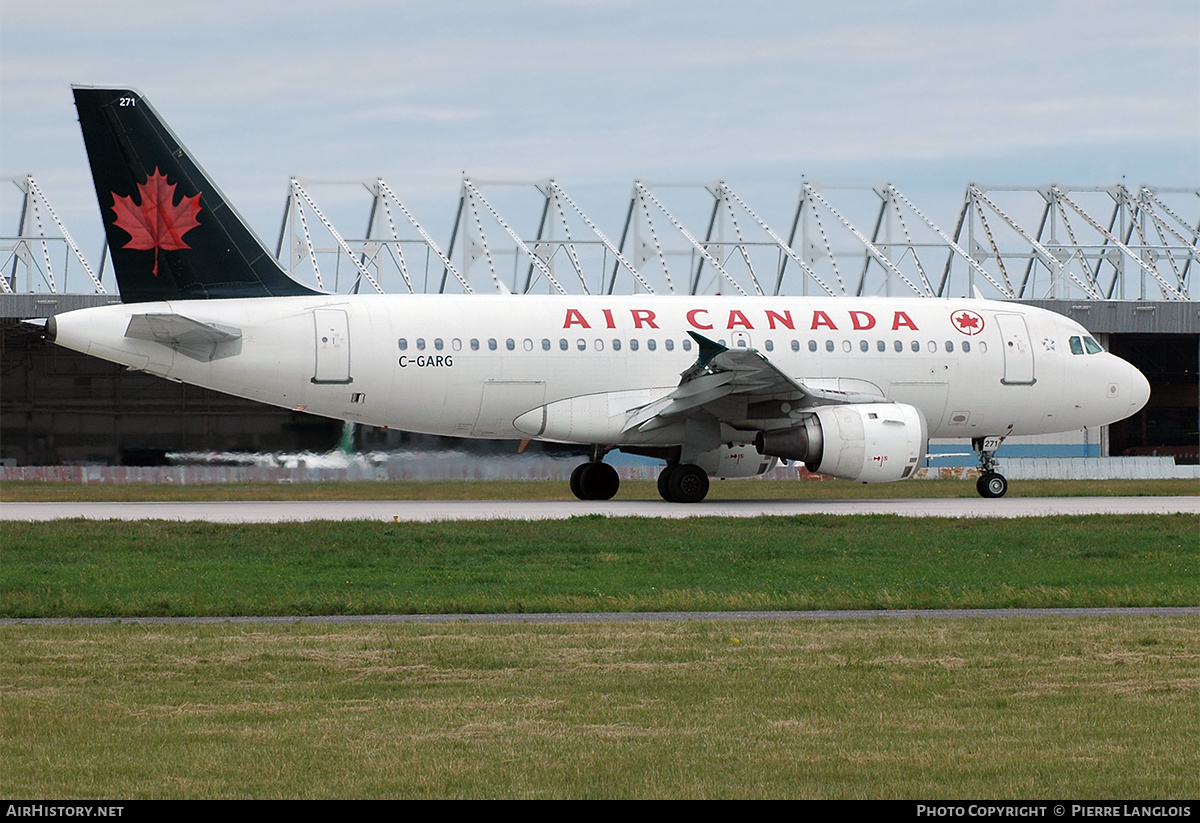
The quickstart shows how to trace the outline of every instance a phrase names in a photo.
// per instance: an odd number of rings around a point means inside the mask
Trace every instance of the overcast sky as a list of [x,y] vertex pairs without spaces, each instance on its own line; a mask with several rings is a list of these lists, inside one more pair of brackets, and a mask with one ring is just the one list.
[[[633,178],[693,182],[724,178],[776,224],[793,205],[802,175],[821,183],[894,184],[922,199],[960,201],[967,181],[1015,185],[1046,183],[1200,185],[1200,3],[1176,2],[800,2],[615,1],[423,2],[209,0],[175,4],[161,0],[0,0],[0,176],[35,174],[90,258],[99,255],[98,214],[69,88],[71,83],[128,85],[142,90],[258,231],[273,245],[288,179],[386,179],[440,241],[447,239],[463,171],[475,178],[557,179],[614,234]],[[0,205],[1,233],[16,228],[11,192]]]

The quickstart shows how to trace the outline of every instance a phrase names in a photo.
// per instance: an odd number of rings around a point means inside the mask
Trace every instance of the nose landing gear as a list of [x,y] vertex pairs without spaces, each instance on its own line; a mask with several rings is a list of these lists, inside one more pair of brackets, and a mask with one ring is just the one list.
[[980,455],[980,467],[982,474],[977,481],[976,487],[980,496],[986,498],[999,498],[1004,496],[1008,489],[1008,480],[997,471],[999,463],[993,455],[1004,438],[1000,438],[977,438],[972,441],[973,450],[978,451]]

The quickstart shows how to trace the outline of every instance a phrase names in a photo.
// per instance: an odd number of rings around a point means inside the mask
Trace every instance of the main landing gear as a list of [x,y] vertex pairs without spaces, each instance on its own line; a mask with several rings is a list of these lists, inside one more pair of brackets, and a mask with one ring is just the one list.
[[616,470],[610,465],[602,462],[603,450],[598,447],[593,449],[592,461],[580,465],[573,470],[570,479],[570,489],[579,500],[608,500],[613,498],[619,489],[620,481]]
[[982,474],[977,481],[977,490],[980,496],[986,498],[999,498],[1004,496],[1008,489],[1008,480],[997,471],[999,465],[993,453],[999,446],[999,442],[991,442],[992,438],[979,438],[972,441],[972,447],[980,453],[980,467]]
[[661,497],[668,502],[683,503],[698,503],[706,497],[710,486],[707,473],[695,464],[668,463],[658,477],[657,486]]

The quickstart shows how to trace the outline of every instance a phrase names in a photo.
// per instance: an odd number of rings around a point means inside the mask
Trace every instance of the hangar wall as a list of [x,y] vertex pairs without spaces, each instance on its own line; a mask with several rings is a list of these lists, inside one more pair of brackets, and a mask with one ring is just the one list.
[[[486,184],[464,179],[453,229],[444,253],[383,180],[370,181],[371,200],[364,238],[334,230],[303,185],[292,179],[276,252],[296,278],[328,290],[456,291],[583,292],[921,295],[935,300],[977,294],[1042,306],[1080,321],[1100,342],[1141,369],[1152,385],[1150,404],[1136,416],[1109,428],[1007,442],[1001,455],[1041,457],[1168,454],[1179,462],[1196,463],[1200,445],[1200,304],[1189,298],[1189,280],[1200,263],[1196,189],[1137,187],[990,189],[968,185],[954,232],[946,232],[897,187],[820,187],[804,182],[788,230],[776,231],[729,185],[653,186],[636,180],[619,234],[605,235],[557,183]],[[53,347],[20,320],[119,300],[104,264],[93,270],[58,219],[59,235],[47,234],[35,216],[55,212],[30,176],[15,183],[23,194],[16,236],[0,239],[0,459],[9,464],[156,464],[170,451],[322,452],[338,445],[343,424],[173,383]],[[413,438],[398,432],[362,431],[362,445],[372,448],[410,446]],[[90,294],[68,292],[85,273]]]
[[341,437],[343,422],[284,410],[125,369],[117,365],[46,343],[38,329],[7,319],[0,326],[0,461],[7,465],[163,465],[168,451],[292,452],[333,450]]

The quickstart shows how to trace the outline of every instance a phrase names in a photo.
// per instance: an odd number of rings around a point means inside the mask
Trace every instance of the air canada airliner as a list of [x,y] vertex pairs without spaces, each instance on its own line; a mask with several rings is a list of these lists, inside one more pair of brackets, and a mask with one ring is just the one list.
[[549,441],[590,447],[592,457],[574,470],[569,485],[579,499],[604,500],[618,493],[618,475],[604,457],[614,449],[664,460],[658,490],[667,502],[697,503],[708,494],[709,478],[751,477],[769,471],[780,460],[801,462],[812,472],[867,483],[910,478],[926,459],[929,437],[963,438],[979,453],[979,494],[998,498],[1008,490],[993,452],[1006,437],[1064,432],[1111,423],[1139,411],[1149,399],[1149,384],[1136,368],[1107,352],[1074,320],[1040,309],[984,299],[676,296],[390,295],[328,294],[291,280],[142,95],[134,90],[75,86],[74,95],[122,303],[60,314],[46,322],[46,336],[59,345],[163,377],[287,408],[361,423],[453,437]]

